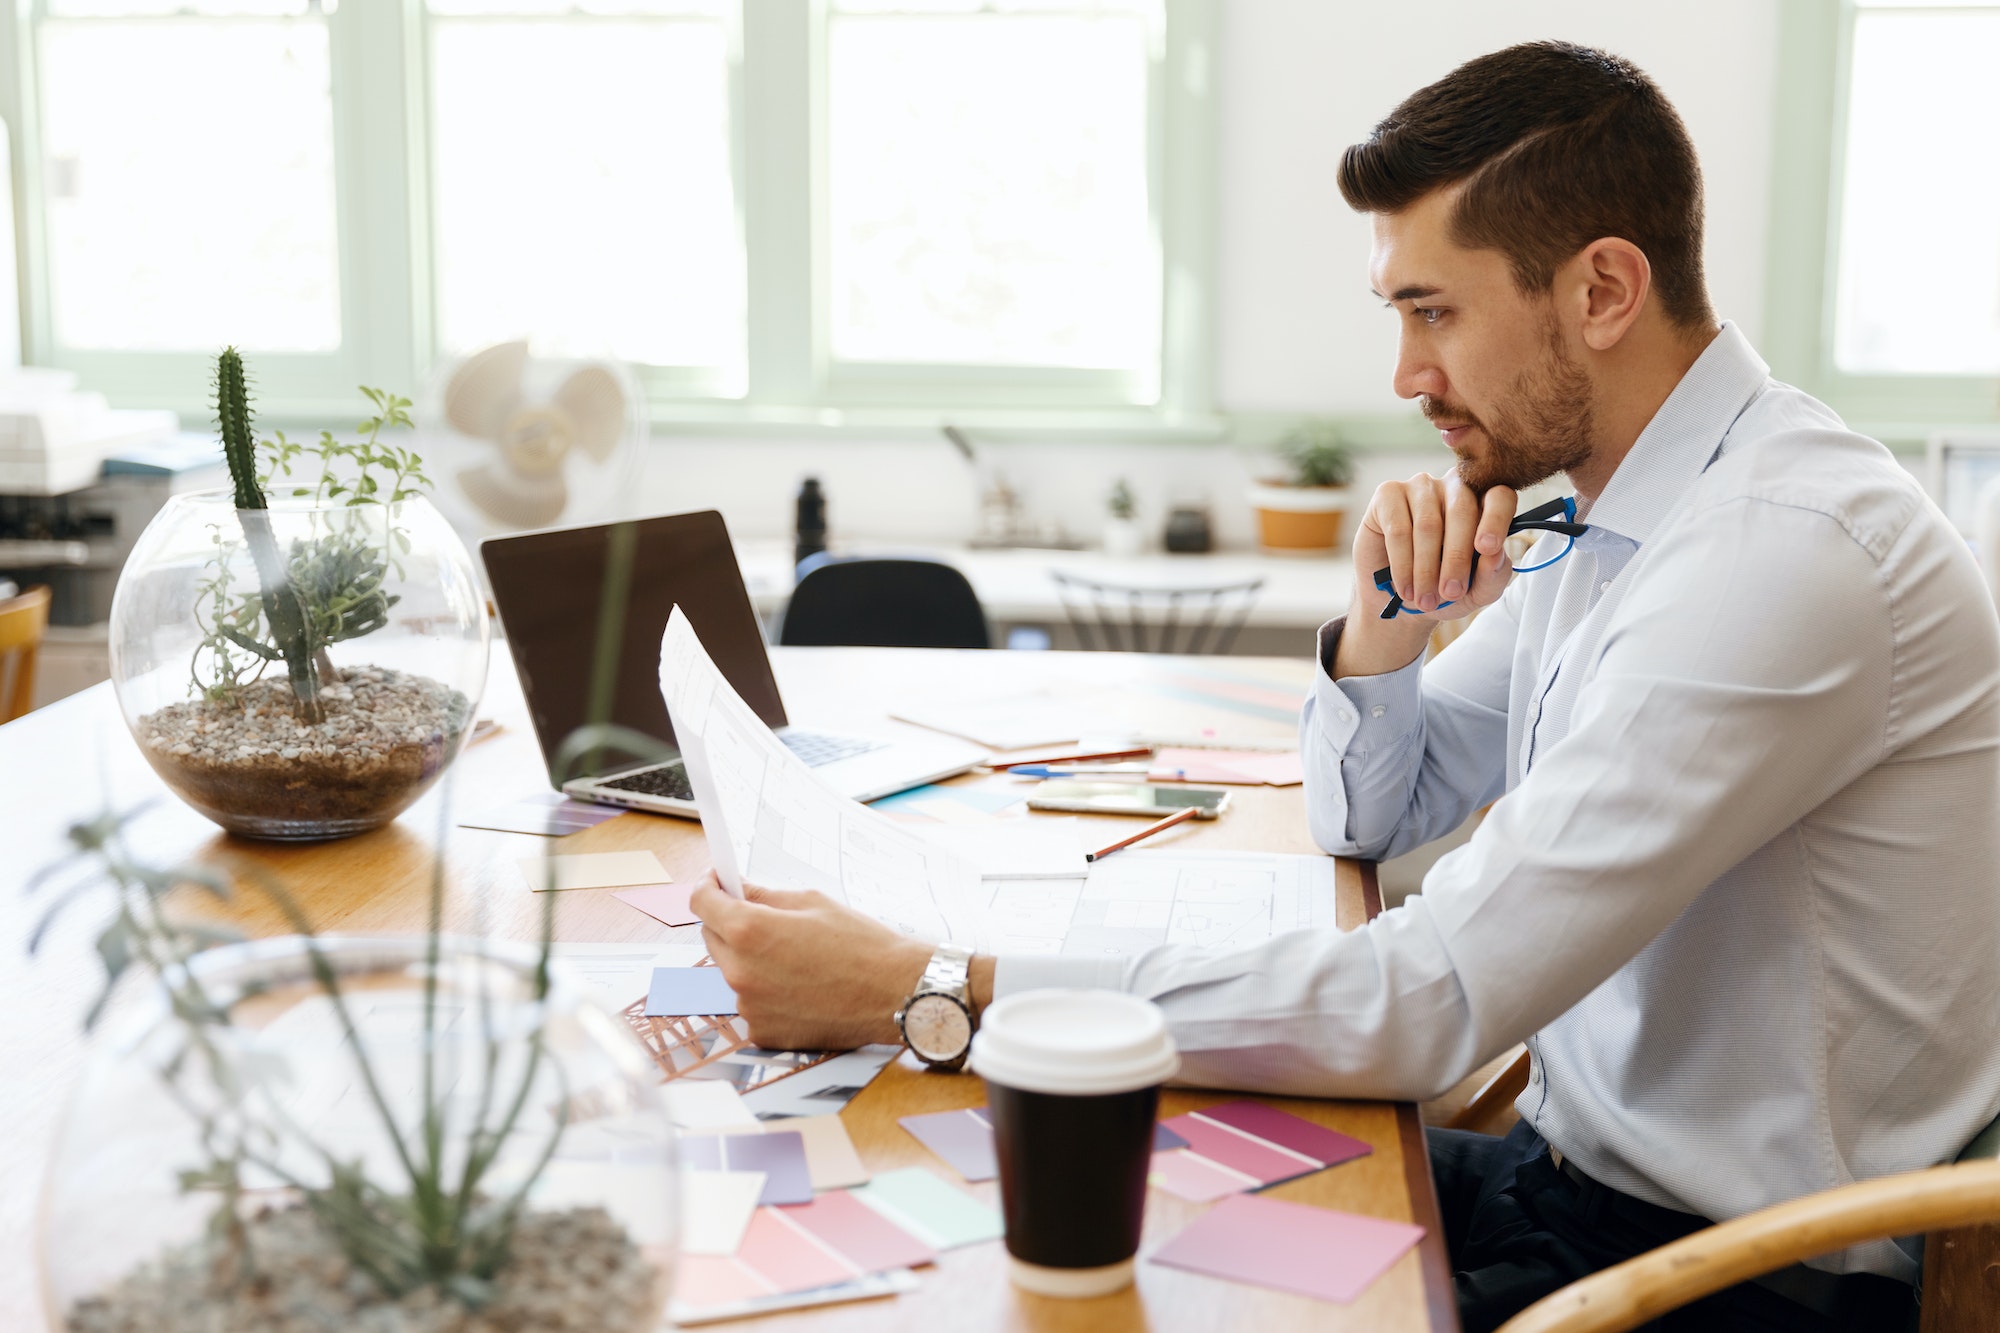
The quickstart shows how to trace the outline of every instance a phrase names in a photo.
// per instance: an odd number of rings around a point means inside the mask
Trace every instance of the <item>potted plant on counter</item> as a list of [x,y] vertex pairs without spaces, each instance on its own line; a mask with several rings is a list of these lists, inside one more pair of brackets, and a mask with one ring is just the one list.
[[1136,516],[1137,507],[1136,500],[1127,479],[1119,478],[1106,500],[1107,512],[1102,547],[1109,557],[1127,558],[1139,555],[1145,546],[1144,532]]
[[465,545],[425,498],[421,459],[387,438],[410,423],[407,399],[363,388],[376,410],[351,444],[323,431],[315,443],[254,439],[244,363],[231,348],[217,358],[216,413],[233,489],[174,497],[140,536],[115,589],[110,630],[113,681],[125,718],[145,757],[171,789],[197,811],[238,835],[297,840],[336,837],[373,828],[395,817],[435,781],[463,745],[484,683],[490,634],[483,598]]
[[1308,418],[1280,437],[1275,450],[1286,463],[1286,471],[1273,479],[1253,484],[1249,497],[1257,515],[1260,546],[1273,552],[1319,553],[1339,547],[1342,537],[1343,518],[1349,504],[1353,467],[1352,453],[1332,422]]

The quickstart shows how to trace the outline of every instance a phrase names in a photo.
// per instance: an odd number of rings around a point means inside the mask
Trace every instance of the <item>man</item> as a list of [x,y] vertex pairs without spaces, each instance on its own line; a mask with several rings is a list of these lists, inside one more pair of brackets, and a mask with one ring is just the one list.
[[[1571,1280],[1706,1224],[1824,1188],[1949,1160],[2000,1108],[2000,625],[1966,547],[1890,456],[1802,393],[1773,381],[1740,332],[1712,315],[1701,272],[1701,179],[1691,141],[1657,86],[1624,60],[1575,46],[1538,42],[1477,59],[1408,99],[1341,163],[1343,194],[1374,221],[1371,279],[1401,325],[1397,392],[1417,399],[1458,459],[1455,474],[1381,486],[1356,536],[1350,615],[1327,625],[1301,731],[1312,830],[1328,852],[1389,857],[1443,834],[1499,798],[1468,844],[1440,861],[1411,902],[1347,936],[1303,931],[1223,954],[1163,946],[1137,959],[977,958],[969,965],[972,1002],[1044,984],[1124,987],[1162,1004],[1195,1083],[1324,1095],[1429,1098],[1523,1038],[1534,1059],[1519,1126],[1504,1139],[1433,1133],[1432,1149],[1465,1324],[1483,1330]],[[767,894],[746,904],[707,889],[694,902],[757,1039],[789,1046],[897,1038],[890,1014],[917,988],[932,953],[815,895]],[[1880,1241],[1717,1295],[1670,1328],[1893,1329],[1909,1323],[1918,1261],[1907,1247]],[[1502,547],[1519,489],[1565,473],[1586,530],[1557,562],[1517,578]],[[1485,610],[1428,668],[1420,662],[1433,623]],[[1557,558],[1568,537],[1544,536],[1523,567]],[[1388,566],[1400,614],[1370,577]]]

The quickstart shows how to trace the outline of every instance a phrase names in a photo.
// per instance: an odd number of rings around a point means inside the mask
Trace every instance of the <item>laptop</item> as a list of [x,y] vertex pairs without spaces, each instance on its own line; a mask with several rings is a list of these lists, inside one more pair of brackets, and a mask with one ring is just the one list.
[[[789,725],[762,633],[721,514],[706,511],[638,520],[632,577],[618,653],[609,720],[674,747],[674,736],[658,683],[659,647],[671,610],[681,606],[718,668],[759,717],[831,788],[865,802],[969,770],[987,757],[985,750],[954,740],[809,732]],[[485,539],[479,549],[552,784],[577,799],[691,818],[700,816],[681,760],[632,762],[561,782],[555,761],[563,740],[586,722],[601,597],[614,525],[597,525]]]

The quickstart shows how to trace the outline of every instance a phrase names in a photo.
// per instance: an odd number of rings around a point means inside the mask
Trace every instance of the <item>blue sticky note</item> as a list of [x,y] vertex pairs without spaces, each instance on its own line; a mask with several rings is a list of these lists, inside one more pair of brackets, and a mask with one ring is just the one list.
[[645,1011],[647,1017],[725,1016],[737,1014],[737,997],[724,979],[720,969],[714,967],[654,968]]

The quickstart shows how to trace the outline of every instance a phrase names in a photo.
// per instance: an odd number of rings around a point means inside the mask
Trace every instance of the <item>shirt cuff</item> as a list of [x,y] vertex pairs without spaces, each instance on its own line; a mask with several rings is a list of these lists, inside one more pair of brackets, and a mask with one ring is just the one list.
[[1423,654],[1396,671],[1370,676],[1351,676],[1334,681],[1330,668],[1345,621],[1343,617],[1327,623],[1320,631],[1319,667],[1314,678],[1315,717],[1323,734],[1336,751],[1360,757],[1392,748],[1410,735],[1422,718],[1421,681]]
[[997,1000],[1011,994],[1037,989],[1057,988],[1125,990],[1126,960],[1116,957],[1099,957],[1052,954],[1004,954],[996,956],[993,999]]

